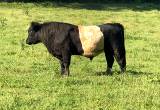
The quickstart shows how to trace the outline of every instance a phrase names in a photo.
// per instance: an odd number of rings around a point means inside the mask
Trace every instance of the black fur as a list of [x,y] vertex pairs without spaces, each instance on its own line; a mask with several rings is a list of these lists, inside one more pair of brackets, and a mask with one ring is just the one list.
[[[106,23],[108,24],[99,25],[100,28],[104,35],[104,48],[105,56],[107,61],[107,65],[108,71],[112,68],[114,61],[114,56],[120,66],[122,72],[124,72],[126,69],[126,53],[125,49],[124,34],[124,28],[121,24],[117,23]],[[110,74],[111,74],[111,72],[107,72]]]
[[32,22],[30,27],[28,30],[28,37],[26,41],[27,44],[32,45],[30,44],[35,44],[41,42],[46,46],[50,54],[52,54],[52,55],[60,60],[61,69],[61,73],[64,75],[69,75],[69,68],[71,57],[71,55],[81,55],[83,52],[82,46],[80,42],[78,31],[78,26],[66,23],[54,22],[49,22],[41,24],[33,22]]

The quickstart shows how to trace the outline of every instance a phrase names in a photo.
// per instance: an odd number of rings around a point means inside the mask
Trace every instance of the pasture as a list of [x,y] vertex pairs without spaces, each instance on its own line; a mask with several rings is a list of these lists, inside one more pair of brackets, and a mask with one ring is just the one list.
[[[150,4],[134,5],[128,4],[118,5],[110,4],[106,5],[98,4],[51,4],[43,3],[45,4],[19,3],[0,3],[0,110],[73,110],[149,110],[160,110],[160,10],[159,5]],[[118,64],[114,63],[112,76],[103,75],[106,70],[106,61],[103,53],[96,57],[91,62],[89,59],[79,56],[72,57],[70,69],[70,77],[64,78],[61,77],[59,71],[59,63],[57,59],[52,57],[47,51],[45,47],[41,44],[30,46],[25,44],[25,40],[27,37],[27,30],[31,21],[37,21],[41,22],[48,21],[55,21],[72,23],[78,25],[96,25],[108,22],[118,22],[124,25],[125,29],[125,36],[127,67],[125,74],[120,74]]]

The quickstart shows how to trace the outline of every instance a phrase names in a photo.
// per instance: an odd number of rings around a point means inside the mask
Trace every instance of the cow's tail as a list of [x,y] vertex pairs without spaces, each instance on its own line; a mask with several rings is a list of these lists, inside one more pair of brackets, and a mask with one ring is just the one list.
[[125,39],[124,38],[124,33],[125,35],[124,30],[124,26],[123,25],[119,23],[115,23],[119,28],[122,40],[123,40],[123,44]]
[[123,25],[119,23],[119,27],[121,28],[121,34],[124,40],[124,26]]
[[117,26],[118,26],[121,32],[121,34],[123,37],[124,39],[124,26],[122,24],[118,23],[113,23]]

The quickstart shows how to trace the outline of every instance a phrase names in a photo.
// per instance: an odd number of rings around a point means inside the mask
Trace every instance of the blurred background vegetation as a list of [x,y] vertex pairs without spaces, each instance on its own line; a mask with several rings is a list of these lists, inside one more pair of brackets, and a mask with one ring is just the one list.
[[62,2],[69,3],[73,2],[86,3],[116,3],[114,2],[119,3],[117,2],[121,3],[123,2],[124,3],[160,3],[160,0],[0,0],[2,3],[2,1],[7,2]]

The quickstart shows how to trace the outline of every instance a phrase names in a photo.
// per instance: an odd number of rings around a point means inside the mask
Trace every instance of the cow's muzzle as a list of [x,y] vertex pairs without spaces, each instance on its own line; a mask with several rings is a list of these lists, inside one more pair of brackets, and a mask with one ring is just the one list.
[[32,44],[29,40],[28,38],[26,41],[26,44],[31,45]]

